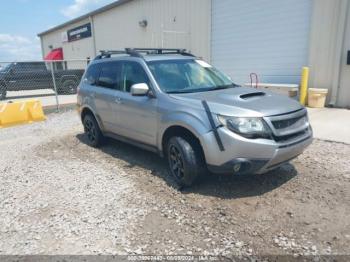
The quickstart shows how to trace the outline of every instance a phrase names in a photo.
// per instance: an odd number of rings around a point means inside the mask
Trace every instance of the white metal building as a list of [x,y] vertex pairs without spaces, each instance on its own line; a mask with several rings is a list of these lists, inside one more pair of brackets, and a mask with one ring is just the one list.
[[349,55],[350,45],[350,0],[190,0],[120,0],[100,9],[39,34],[41,38],[43,58],[56,48],[62,48],[64,59],[76,59],[93,58],[99,50],[112,49],[122,49],[126,47],[152,47],[185,48],[207,60],[231,76],[234,81],[241,84],[249,82],[249,74],[253,72],[258,73],[260,81],[274,83],[299,83],[302,66],[309,66],[311,70],[310,87],[329,89],[328,103],[336,106],[350,107],[350,59]]

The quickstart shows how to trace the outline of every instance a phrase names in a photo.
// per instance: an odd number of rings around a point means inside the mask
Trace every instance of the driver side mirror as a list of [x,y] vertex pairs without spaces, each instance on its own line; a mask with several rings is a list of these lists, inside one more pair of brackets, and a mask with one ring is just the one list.
[[134,96],[144,96],[148,95],[148,94],[150,90],[147,84],[145,83],[138,83],[140,84],[135,84],[131,86],[131,95]]

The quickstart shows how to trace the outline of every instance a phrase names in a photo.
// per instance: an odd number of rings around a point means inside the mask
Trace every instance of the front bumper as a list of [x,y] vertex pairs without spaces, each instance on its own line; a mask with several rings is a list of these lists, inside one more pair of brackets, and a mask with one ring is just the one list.
[[[219,134],[225,147],[225,151],[220,151],[215,140],[215,138],[211,131],[200,138],[209,170],[214,173],[222,173],[231,174],[235,173],[244,174],[248,173],[255,174],[265,173],[298,156],[312,143],[313,135],[311,127],[302,135],[286,141],[278,142],[268,139],[248,139],[238,135],[223,127],[218,129]],[[241,164],[238,172],[238,167],[237,164]]]

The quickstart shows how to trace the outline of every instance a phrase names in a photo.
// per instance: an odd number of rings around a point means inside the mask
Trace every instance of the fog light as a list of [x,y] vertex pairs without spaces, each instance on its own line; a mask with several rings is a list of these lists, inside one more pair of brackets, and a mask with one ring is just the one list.
[[241,164],[239,163],[237,164],[235,164],[233,168],[234,173],[240,172],[239,171],[241,168]]

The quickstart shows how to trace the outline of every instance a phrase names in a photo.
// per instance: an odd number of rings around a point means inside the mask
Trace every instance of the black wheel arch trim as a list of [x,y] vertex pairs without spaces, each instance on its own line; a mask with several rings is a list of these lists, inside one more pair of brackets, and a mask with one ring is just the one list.
[[217,126],[214,121],[212,114],[210,110],[210,108],[208,104],[204,99],[202,102],[202,104],[204,108],[211,126],[211,130],[214,134],[216,141],[220,150],[221,151],[225,151],[225,149],[220,136],[217,130],[220,126]]
[[92,109],[88,107],[84,107],[84,109],[83,107],[80,114],[81,116],[81,121],[85,120],[83,119],[83,115],[84,111],[87,111],[96,119],[97,123],[98,124],[101,131],[103,133],[105,129],[104,128],[103,123],[101,117],[97,114],[95,114]]
[[63,84],[65,80],[74,80],[78,83],[76,84],[79,84],[79,80],[80,81],[78,77],[79,76],[73,75],[64,75],[60,77],[60,83]]

